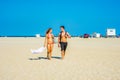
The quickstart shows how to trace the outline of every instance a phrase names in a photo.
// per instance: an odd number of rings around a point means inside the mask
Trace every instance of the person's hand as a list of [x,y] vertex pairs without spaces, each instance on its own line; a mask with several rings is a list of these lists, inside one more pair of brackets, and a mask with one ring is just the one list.
[[47,44],[44,44],[44,47],[47,47]]
[[60,47],[60,43],[59,42],[58,47]]
[[71,38],[71,36],[68,36],[68,38]]

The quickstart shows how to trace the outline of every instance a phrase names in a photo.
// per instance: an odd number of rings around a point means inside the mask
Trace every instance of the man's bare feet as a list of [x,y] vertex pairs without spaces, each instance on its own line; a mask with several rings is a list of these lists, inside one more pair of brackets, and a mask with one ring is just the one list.
[[64,57],[64,53],[61,54],[61,58],[63,61]]

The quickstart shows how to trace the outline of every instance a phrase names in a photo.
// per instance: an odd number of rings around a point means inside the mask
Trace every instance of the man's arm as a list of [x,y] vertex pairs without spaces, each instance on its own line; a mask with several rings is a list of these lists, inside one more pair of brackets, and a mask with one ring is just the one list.
[[60,47],[60,33],[58,36],[58,47]]
[[71,36],[67,31],[67,37],[70,38],[71,38]]

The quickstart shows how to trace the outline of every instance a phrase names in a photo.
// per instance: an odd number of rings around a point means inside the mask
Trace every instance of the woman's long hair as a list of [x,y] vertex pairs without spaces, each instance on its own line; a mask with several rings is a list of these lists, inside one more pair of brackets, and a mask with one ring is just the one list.
[[46,32],[47,35],[50,31],[51,30],[53,29],[51,28],[49,28]]

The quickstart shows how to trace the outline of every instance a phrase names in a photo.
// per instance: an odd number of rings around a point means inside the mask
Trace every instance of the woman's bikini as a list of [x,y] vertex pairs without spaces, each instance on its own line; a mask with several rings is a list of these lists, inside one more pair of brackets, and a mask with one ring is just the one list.
[[[48,39],[52,38],[53,39],[53,35],[52,34],[48,34],[48,38],[47,36]],[[52,41],[53,42],[48,42],[48,44],[54,44],[54,42]]]

